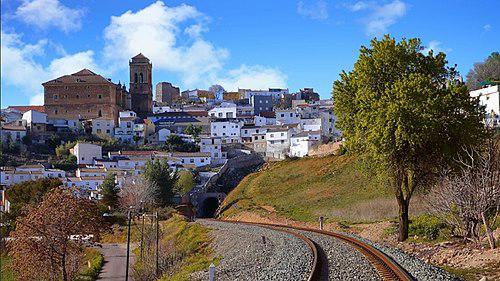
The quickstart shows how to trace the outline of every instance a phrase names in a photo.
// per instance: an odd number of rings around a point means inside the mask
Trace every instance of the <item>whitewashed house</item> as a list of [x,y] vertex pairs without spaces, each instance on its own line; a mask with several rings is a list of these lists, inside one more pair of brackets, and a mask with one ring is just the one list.
[[470,92],[470,97],[478,98],[481,105],[485,107],[486,115],[486,121],[488,125],[495,126],[500,126],[500,101],[499,84],[494,86],[490,86]]
[[102,157],[102,147],[98,145],[87,143],[79,142],[70,150],[71,154],[75,155],[77,159],[77,164],[92,164],[94,163],[94,159],[101,159]]
[[315,132],[311,131],[309,132],[305,131],[300,133],[296,134],[291,137],[290,148],[290,156],[303,157],[308,155],[312,147],[320,142],[321,138],[321,132],[317,131]]
[[253,141],[253,135],[258,134],[262,134],[267,132],[267,128],[258,126],[245,125],[241,127],[241,132],[240,132],[242,143],[252,143]]
[[19,144],[23,143],[22,142],[23,137],[27,135],[27,131],[25,126],[23,124],[22,120],[17,120],[19,121],[15,121],[8,123],[2,123],[0,132],[1,134],[1,139],[3,143],[14,142]]
[[92,134],[97,135],[103,135],[114,136],[115,122],[113,119],[101,118],[95,118],[97,119],[92,119]]
[[236,120],[228,120],[222,119],[220,120],[216,120],[210,123],[211,129],[210,133],[211,137],[221,137],[223,143],[241,143],[240,130],[243,125],[243,122]]
[[211,163],[216,165],[223,164],[227,158],[227,153],[222,151],[222,138],[220,137],[201,137],[200,140],[200,152],[206,153],[210,153]]
[[131,143],[133,142],[134,130],[134,126],[135,120],[137,117],[136,113],[133,111],[124,111],[119,113],[119,120],[118,125],[114,130],[114,137],[119,141],[125,143]]
[[273,128],[269,128],[267,132],[265,137],[266,141],[266,157],[276,159],[284,159],[289,154],[290,146],[290,139],[294,131],[292,128],[286,127],[277,127]]
[[172,157],[177,160],[175,160],[177,165],[178,164],[184,166],[189,167],[191,166],[195,168],[204,166],[212,164],[211,163],[211,154],[207,152],[173,152]]
[[276,110],[276,125],[296,124],[300,123],[300,115],[293,109],[284,109],[282,110]]
[[159,130],[158,130],[157,134],[158,138],[158,142],[161,143],[165,143],[167,139],[171,134],[173,132],[167,128],[163,128]]
[[321,131],[322,122],[322,118],[301,118],[300,121],[300,125],[302,130],[305,131]]
[[327,109],[329,110],[324,110],[320,112],[321,124],[321,128],[322,134],[323,136],[331,138],[331,137],[335,138],[340,136],[340,132],[336,130],[335,125],[335,116],[332,109]]
[[218,118],[236,118],[237,111],[237,107],[234,103],[230,103],[224,102],[219,106],[214,108],[208,111],[208,115],[211,117]]

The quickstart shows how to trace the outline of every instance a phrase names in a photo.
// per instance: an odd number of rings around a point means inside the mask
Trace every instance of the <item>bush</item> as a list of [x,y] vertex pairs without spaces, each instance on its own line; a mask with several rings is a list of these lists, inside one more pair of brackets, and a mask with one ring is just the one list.
[[[76,276],[76,281],[96,280],[102,267],[104,263],[104,259],[103,256],[98,250],[94,249],[86,249],[85,256],[85,263],[81,272],[77,278]],[[90,262],[90,266],[89,268],[87,262]]]
[[442,229],[446,228],[446,224],[439,218],[432,215],[424,214],[416,217],[412,219],[409,228],[409,236],[415,236],[415,235],[423,237],[429,240],[434,240],[438,238]]

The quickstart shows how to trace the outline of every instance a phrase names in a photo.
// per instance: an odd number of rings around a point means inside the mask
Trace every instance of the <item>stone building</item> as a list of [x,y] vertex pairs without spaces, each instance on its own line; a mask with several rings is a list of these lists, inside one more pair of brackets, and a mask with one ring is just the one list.
[[48,118],[53,119],[79,120],[84,119],[105,118],[118,120],[118,115],[120,110],[127,107],[129,97],[125,87],[120,84],[115,84],[110,80],[87,69],[84,69],[78,72],[51,80],[42,84],[44,88],[44,108]]
[[130,87],[129,89],[131,97],[131,110],[137,113],[138,116],[144,118],[150,113],[152,112],[153,105],[152,96],[152,65],[149,59],[141,53],[132,58],[129,62],[130,72]]
[[180,91],[179,87],[174,87],[171,83],[167,82],[160,82],[156,84],[156,92],[155,101],[159,103],[171,105],[173,101],[177,100],[180,96]]

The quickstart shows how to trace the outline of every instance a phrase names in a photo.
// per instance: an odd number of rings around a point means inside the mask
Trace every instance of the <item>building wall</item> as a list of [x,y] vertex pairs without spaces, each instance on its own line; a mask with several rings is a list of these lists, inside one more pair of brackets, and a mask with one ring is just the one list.
[[131,98],[131,107],[132,111],[136,112],[138,116],[145,117],[147,114],[152,112],[152,65],[149,60],[145,57],[139,58],[141,57],[136,56],[129,62],[130,74],[130,86],[129,90]]
[[100,146],[92,144],[84,143],[78,143],[73,149],[73,153],[77,158],[77,164],[93,164],[93,159],[98,159],[102,158],[102,149]]
[[46,113],[49,119],[90,119],[103,117],[118,120],[119,105],[117,100],[116,87],[113,83],[92,84],[86,83],[63,83],[59,85],[50,84],[44,85],[44,104]]
[[155,101],[162,103],[172,104],[172,102],[180,97],[180,90],[178,87],[174,87],[171,83],[167,82],[158,82],[156,86],[156,92]]

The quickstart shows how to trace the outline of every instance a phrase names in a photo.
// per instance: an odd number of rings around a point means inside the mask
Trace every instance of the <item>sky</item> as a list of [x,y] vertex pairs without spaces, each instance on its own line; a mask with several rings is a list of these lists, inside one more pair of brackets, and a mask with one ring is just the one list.
[[183,90],[198,88],[202,89],[218,83],[229,91],[241,88],[264,89],[271,87],[285,87],[295,92],[304,87],[312,87],[324,98],[330,98],[332,84],[342,70],[351,70],[358,56],[360,46],[369,45],[370,39],[388,34],[397,39],[419,37],[427,50],[446,52],[450,66],[456,64],[464,77],[475,63],[482,61],[491,53],[500,49],[500,21],[498,17],[500,0],[381,0],[377,1],[321,0],[267,0],[237,1],[232,0],[200,1],[89,0],[83,1],[52,0],[1,0],[1,108],[12,105],[43,104],[43,82],[87,68],[116,82],[129,84],[128,59],[141,52],[153,62],[153,84],[167,80]]

